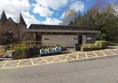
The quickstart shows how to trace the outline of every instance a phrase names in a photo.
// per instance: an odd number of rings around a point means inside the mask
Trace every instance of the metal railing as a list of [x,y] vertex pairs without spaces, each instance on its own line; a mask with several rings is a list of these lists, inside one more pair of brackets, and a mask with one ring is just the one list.
[[21,43],[9,45],[8,44],[9,50],[16,50],[22,48],[26,48],[39,47],[48,47],[52,46],[52,47],[57,45],[58,44],[63,47],[65,47],[65,43],[58,43],[50,41],[22,41]]
[[22,45],[23,44],[27,45],[25,46],[28,47],[32,48],[34,46],[39,46],[37,47],[41,46],[45,46],[49,47],[50,46],[54,46],[58,44],[63,47],[65,47],[65,43],[61,42],[63,43],[59,43],[50,41],[22,41]]

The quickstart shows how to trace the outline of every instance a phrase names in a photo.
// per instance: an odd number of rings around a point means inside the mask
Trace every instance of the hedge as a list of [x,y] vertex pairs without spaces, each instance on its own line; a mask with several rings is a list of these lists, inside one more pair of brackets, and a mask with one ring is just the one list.
[[107,48],[108,44],[108,41],[96,41],[95,44],[83,44],[81,48],[81,51],[87,51],[96,50],[103,49]]

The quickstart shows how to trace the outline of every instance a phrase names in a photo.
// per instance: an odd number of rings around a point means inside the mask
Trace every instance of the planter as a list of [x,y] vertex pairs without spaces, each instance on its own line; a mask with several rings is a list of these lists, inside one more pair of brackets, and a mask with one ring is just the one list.
[[49,49],[45,49],[41,50],[40,48],[40,54],[41,56],[48,55],[49,55]]
[[56,47],[54,48],[50,49],[52,50],[46,49],[40,49],[40,54],[41,56],[48,55],[58,54],[61,53],[61,47]]
[[33,47],[35,48],[30,48],[30,56],[28,57],[38,57],[40,54],[40,48],[38,47]]
[[57,47],[56,46],[55,51],[56,54],[61,53],[61,47]]
[[17,50],[12,53],[12,58],[15,59],[23,59],[27,58],[30,54],[29,49],[25,49],[23,50]]

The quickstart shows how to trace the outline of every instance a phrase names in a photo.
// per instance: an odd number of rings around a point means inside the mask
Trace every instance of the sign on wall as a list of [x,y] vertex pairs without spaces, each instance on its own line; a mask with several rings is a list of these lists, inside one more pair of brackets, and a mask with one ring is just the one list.
[[91,37],[87,37],[87,40],[92,40],[92,38]]

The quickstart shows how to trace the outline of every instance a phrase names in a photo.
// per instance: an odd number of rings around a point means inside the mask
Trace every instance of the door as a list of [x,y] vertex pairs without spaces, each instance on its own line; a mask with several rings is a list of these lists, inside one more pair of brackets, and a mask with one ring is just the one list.
[[82,36],[78,36],[78,43],[81,47],[82,43]]
[[36,34],[36,41],[37,41],[41,41],[39,43],[37,42],[37,46],[38,44],[41,45],[42,45],[42,41],[41,43],[42,39],[42,35],[38,34]]

